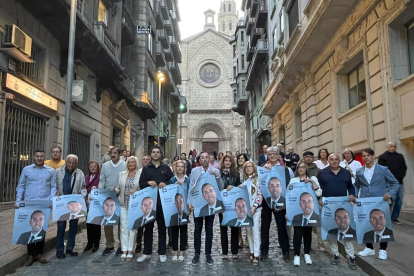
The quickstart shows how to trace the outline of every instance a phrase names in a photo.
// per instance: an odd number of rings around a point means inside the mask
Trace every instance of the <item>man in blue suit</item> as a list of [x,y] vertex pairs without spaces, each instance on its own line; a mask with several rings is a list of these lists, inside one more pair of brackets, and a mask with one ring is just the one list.
[[261,166],[265,165],[268,160],[267,155],[267,150],[268,146],[267,145],[263,145],[263,154],[260,154],[258,158],[258,166]]

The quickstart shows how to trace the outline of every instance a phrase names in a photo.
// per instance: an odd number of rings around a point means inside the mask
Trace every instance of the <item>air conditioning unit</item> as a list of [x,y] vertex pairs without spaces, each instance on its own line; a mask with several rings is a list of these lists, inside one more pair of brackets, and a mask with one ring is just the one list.
[[32,41],[31,37],[26,34],[19,28],[17,26],[13,24],[14,25],[6,25],[6,31],[4,40],[4,44],[9,46],[13,46],[20,50],[22,53],[29,57],[31,56]]

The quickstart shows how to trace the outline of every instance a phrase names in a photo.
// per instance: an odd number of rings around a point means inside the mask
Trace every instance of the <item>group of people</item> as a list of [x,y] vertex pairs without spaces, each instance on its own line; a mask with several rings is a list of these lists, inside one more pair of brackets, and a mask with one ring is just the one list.
[[[126,161],[122,160],[123,153],[119,148],[111,147],[103,157],[100,164],[96,161],[89,162],[87,176],[77,167],[78,159],[76,155],[68,155],[65,161],[61,159],[61,150],[58,146],[51,149],[52,159],[45,162],[45,151],[39,150],[34,153],[34,164],[28,166],[23,169],[17,188],[17,200],[50,200],[55,196],[70,194],[82,194],[89,205],[91,199],[89,195],[93,189],[100,188],[113,190],[117,194],[121,207],[118,235],[119,242],[116,253],[123,260],[131,260],[134,254],[143,251],[136,262],[144,262],[152,257],[154,224],[157,223],[158,239],[158,251],[160,262],[167,262],[167,234],[174,253],[172,257],[172,262],[184,262],[188,236],[187,223],[166,228],[162,203],[158,198],[156,212],[152,212],[152,206],[141,207],[149,210],[148,215],[154,217],[151,221],[138,226],[138,229],[128,230],[128,209],[130,196],[140,189],[148,187],[157,187],[161,189],[170,184],[186,185],[189,191],[203,173],[213,174],[220,190],[230,190],[236,187],[247,187],[254,226],[245,228],[250,254],[248,259],[253,265],[269,260],[270,227],[273,216],[276,222],[278,235],[277,241],[282,251],[284,260],[290,261],[290,250],[294,250],[294,265],[300,266],[300,252],[302,240],[304,245],[304,259],[306,264],[312,264],[310,253],[312,238],[312,225],[307,223],[293,227],[287,226],[286,210],[279,207],[278,202],[281,186],[287,187],[291,183],[301,182],[310,183],[317,198],[330,197],[349,196],[349,202],[356,202],[356,198],[382,196],[386,201],[394,199],[393,221],[397,222],[403,195],[402,180],[405,175],[406,168],[404,158],[395,151],[395,144],[390,142],[388,146],[388,151],[380,156],[378,165],[375,161],[374,150],[368,148],[361,151],[365,166],[355,160],[355,155],[350,148],[344,151],[342,163],[338,154],[329,154],[326,149],[320,149],[316,163],[312,151],[303,152],[303,160],[290,147],[287,154],[281,152],[282,145],[271,147],[263,146],[263,154],[259,156],[258,165],[270,169],[276,166],[285,167],[285,184],[277,179],[268,185],[272,197],[264,199],[258,180],[257,165],[245,154],[236,152],[235,158],[230,151],[225,154],[201,152],[197,157],[195,149],[190,152],[189,159],[184,152],[170,162],[162,158],[161,148],[155,146],[149,155],[142,156],[141,165],[136,157],[125,155]],[[212,258],[213,224],[216,212],[202,217],[193,218],[195,224],[194,239],[195,254],[192,260],[192,265],[197,265],[200,261],[203,226],[205,230],[205,253],[207,265],[215,264]],[[104,219],[100,225],[87,223],[87,245],[84,250],[95,252],[99,249],[102,224],[104,227],[106,246],[101,255],[106,256],[115,250],[114,225],[106,225]],[[64,254],[64,241],[66,221],[58,221],[56,253],[57,258],[65,258],[66,254],[72,256],[79,255],[74,251],[75,239],[78,228],[78,219],[69,220],[69,235]],[[44,238],[41,242],[27,244],[28,258],[26,265],[31,265],[35,261],[42,263],[48,262],[43,256]],[[241,228],[230,226],[230,248],[232,261],[237,261],[239,248],[242,244]],[[229,260],[228,226],[220,226],[222,261]],[[354,250],[352,241],[343,240],[348,257],[348,263],[352,270],[356,268]],[[330,247],[332,254],[331,264],[336,265],[340,261],[337,242],[331,242]],[[189,212],[177,214],[181,218],[190,219],[194,207],[189,196],[187,202]],[[380,243],[379,259],[386,259],[387,242],[376,239]],[[362,256],[374,255],[375,251],[372,243],[367,243],[365,249],[358,254]],[[305,210],[310,204],[314,204],[312,197],[304,198],[300,202]],[[175,198],[177,210],[183,210],[184,198]],[[321,230],[317,227],[319,250],[325,251],[321,237]],[[207,201],[213,192],[203,188],[203,196]],[[223,219],[222,214],[218,214],[220,223]],[[323,206],[323,202],[319,199],[319,205]],[[345,216],[339,212],[337,216]]]

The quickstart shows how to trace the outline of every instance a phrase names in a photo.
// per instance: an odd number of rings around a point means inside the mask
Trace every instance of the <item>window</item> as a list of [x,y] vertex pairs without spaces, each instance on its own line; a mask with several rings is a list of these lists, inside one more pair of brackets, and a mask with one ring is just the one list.
[[349,109],[350,109],[365,101],[366,99],[365,77],[365,72],[363,64],[361,64],[348,74],[348,81],[349,103]]
[[226,7],[224,3],[223,6],[223,12],[226,12]]
[[295,112],[295,129],[296,139],[298,139],[302,137],[302,122],[301,115],[302,115],[301,111],[301,107],[299,107]]
[[45,51],[36,45],[37,44],[32,43],[32,49],[31,58],[36,62],[32,63],[19,63],[19,65],[21,69],[21,73],[25,76],[30,80],[38,84],[43,86],[44,75],[45,57]]
[[225,30],[225,22],[223,22],[222,29],[223,33]]
[[410,74],[414,74],[414,22],[412,22],[407,28],[407,34],[408,48],[409,60]]
[[299,22],[298,2],[298,1],[299,0],[293,0],[291,5],[288,11],[288,18],[289,38],[291,37]]
[[231,4],[229,4],[228,8],[228,12],[231,12]]
[[245,55],[241,55],[241,68],[244,69],[245,69],[245,64],[244,59]]
[[147,93],[148,99],[152,101],[154,100],[153,97],[154,85],[154,81],[150,74],[148,72],[147,79]]
[[234,97],[234,103],[238,102],[237,101],[237,94],[236,90],[233,91]]
[[233,58],[236,58],[236,45],[233,45]]
[[276,25],[273,31],[273,49],[275,50],[277,49],[278,41],[277,31],[277,27]]
[[99,1],[98,16],[98,21],[100,21],[104,23],[106,26],[108,23],[108,12],[105,6],[102,2],[103,1]]
[[242,95],[245,95],[245,80],[242,80]]
[[244,43],[244,33],[245,32],[241,31],[241,44],[243,47]]
[[283,10],[280,15],[280,22],[281,34],[285,33],[284,32],[285,24],[285,14]]
[[211,16],[208,16],[207,19],[207,23],[213,23],[213,20]]
[[152,56],[153,54],[154,56],[154,36],[152,32],[149,34],[148,35],[148,49]]
[[232,23],[230,21],[229,25],[229,29],[231,32],[232,28]]
[[236,66],[234,66],[233,69],[233,79],[237,78],[236,77]]

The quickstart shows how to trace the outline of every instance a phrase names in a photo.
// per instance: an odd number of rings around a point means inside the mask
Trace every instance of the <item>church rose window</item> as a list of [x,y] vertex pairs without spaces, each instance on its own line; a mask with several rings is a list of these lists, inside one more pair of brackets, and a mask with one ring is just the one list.
[[200,75],[201,80],[205,82],[206,83],[214,83],[219,80],[220,76],[220,68],[216,65],[212,63],[209,63],[202,66],[199,73]]

